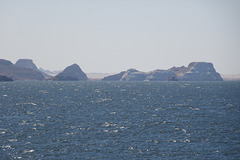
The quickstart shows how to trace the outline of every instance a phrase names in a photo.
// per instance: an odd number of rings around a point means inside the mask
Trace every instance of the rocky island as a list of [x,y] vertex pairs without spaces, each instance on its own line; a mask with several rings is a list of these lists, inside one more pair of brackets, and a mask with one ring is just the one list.
[[56,81],[87,81],[88,79],[88,77],[86,75],[79,66],[80,65],[74,64],[70,66],[69,66],[66,68],[60,73],[51,79],[51,80]]
[[[215,69],[212,63],[206,62],[191,62],[187,67],[183,66],[179,67],[175,67],[175,66],[171,68],[166,70],[162,70],[158,69],[153,71],[148,72],[144,72],[133,69],[128,69],[130,70],[120,72],[120,73],[104,77],[102,80],[105,81],[223,81],[221,76]],[[53,77],[39,70],[36,66],[31,59],[20,59],[14,64],[9,61],[4,59],[0,59],[0,81],[13,80],[44,80],[46,79],[56,81],[85,81],[89,80],[87,76],[77,64],[74,64],[65,68],[62,72]]]
[[121,73],[109,76],[103,78],[103,81],[221,81],[223,80],[220,75],[221,74],[217,73],[213,66],[213,64],[208,62],[193,62],[188,65],[188,67],[183,66],[181,67],[173,67],[167,70],[157,70],[149,72],[141,72],[135,69],[130,69],[126,71],[121,72]]
[[142,72],[135,69],[129,69],[129,70],[121,72],[121,73],[113,75],[106,77],[103,78],[103,81],[171,81],[172,79],[176,80],[176,76],[177,77],[175,73],[171,71],[165,70],[157,70],[149,72]]
[[181,67],[173,67],[170,69],[169,70],[174,72],[177,76],[178,80],[183,81],[223,81],[223,80],[219,73],[217,73],[212,63],[206,62],[193,62],[189,64],[188,67],[183,66]]
[[30,68],[26,68],[18,67],[18,65],[14,65],[13,63],[9,61],[4,59],[0,59],[0,75],[5,76],[14,80],[45,80],[45,79],[41,72],[34,70]]

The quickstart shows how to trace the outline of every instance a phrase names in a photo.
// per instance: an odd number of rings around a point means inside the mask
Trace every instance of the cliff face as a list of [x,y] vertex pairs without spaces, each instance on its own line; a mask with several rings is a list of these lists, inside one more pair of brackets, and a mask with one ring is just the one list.
[[7,60],[1,59],[0,62],[0,75],[9,77],[10,78],[14,80],[43,80],[45,79],[41,73],[39,71],[33,70],[29,68],[20,68],[12,64],[13,63]]
[[179,67],[174,67],[168,70],[175,72],[175,73],[178,77],[179,80],[184,81],[221,81],[223,80],[220,75],[221,74],[217,73],[212,63],[204,62],[193,62],[189,64],[188,67],[183,67],[185,66]]
[[135,69],[129,69],[129,70],[122,72],[118,74],[109,76],[104,78],[103,80],[106,81],[166,81],[174,79],[175,78],[170,78],[173,77],[177,78],[176,77],[175,73],[174,73],[171,71],[161,70],[157,70],[150,72],[141,72]]
[[54,81],[84,81],[88,80],[87,76],[86,75],[77,64],[72,64],[74,65],[69,66],[63,70],[64,71],[60,73],[51,79]]

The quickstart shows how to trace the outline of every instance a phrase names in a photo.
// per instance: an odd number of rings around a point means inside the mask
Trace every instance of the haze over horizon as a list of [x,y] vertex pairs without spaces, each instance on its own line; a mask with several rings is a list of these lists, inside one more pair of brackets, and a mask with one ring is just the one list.
[[240,0],[234,0],[154,0],[123,0],[119,1],[107,0],[98,1],[94,0],[85,1],[81,0],[23,0],[19,1],[15,0],[0,0],[0,58],[9,60],[14,63],[19,59],[25,58],[32,59],[37,66],[45,69],[54,70],[62,70],[66,67],[74,63],[78,63],[84,72],[89,72],[116,73],[131,68],[135,68],[141,71],[151,71],[157,69],[168,69],[174,66],[187,66],[190,62],[201,61],[212,62],[218,73],[225,74],[240,74]]

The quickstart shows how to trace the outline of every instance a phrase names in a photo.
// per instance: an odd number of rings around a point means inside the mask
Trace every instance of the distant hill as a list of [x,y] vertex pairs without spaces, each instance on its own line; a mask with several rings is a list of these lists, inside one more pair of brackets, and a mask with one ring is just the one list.
[[39,68],[39,72],[40,71],[51,76],[55,76],[61,72],[63,71],[54,71],[46,70],[42,68]]
[[14,80],[45,80],[45,79],[41,72],[39,71],[34,70],[29,68],[22,68],[15,65],[11,62],[7,60],[3,59],[0,59],[0,75],[9,77],[10,78]]
[[74,64],[72,65],[67,67],[60,73],[51,79],[51,80],[56,81],[84,81],[88,80],[88,79],[87,75],[83,72],[79,66],[80,65]]

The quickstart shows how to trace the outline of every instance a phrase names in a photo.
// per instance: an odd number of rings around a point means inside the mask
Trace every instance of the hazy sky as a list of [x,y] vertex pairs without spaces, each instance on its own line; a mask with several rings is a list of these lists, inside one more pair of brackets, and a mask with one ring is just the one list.
[[157,69],[167,69],[175,65],[176,66],[188,65],[191,61],[203,61],[212,62],[219,73],[240,73],[240,0],[0,0],[0,58],[11,60],[14,64],[18,58],[28,58],[33,59],[36,65],[45,69],[56,70],[61,70],[70,65],[76,62],[86,72],[119,72],[131,68],[135,68],[141,71],[149,71]]

